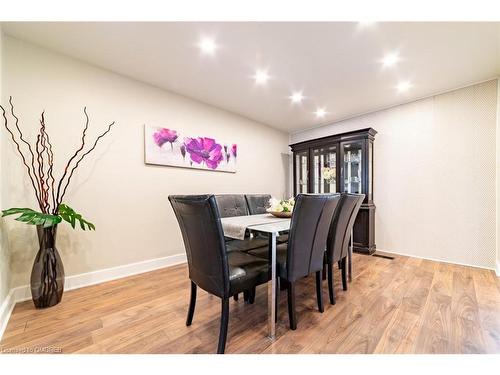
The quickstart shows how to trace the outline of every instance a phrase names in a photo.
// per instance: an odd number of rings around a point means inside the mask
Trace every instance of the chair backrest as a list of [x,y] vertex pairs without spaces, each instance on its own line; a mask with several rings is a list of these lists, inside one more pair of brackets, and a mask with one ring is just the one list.
[[250,215],[265,214],[267,209],[269,206],[269,200],[271,199],[271,195],[267,194],[247,194],[245,196],[249,212]]
[[215,198],[216,199],[219,212],[221,218],[227,217],[240,216],[248,215],[247,203],[244,195],[240,194],[225,194],[221,195],[216,195]]
[[172,206],[181,230],[187,256],[189,272],[189,278],[200,287],[208,292],[220,297],[225,297],[229,290],[229,271],[224,238],[216,201],[214,195],[190,195],[188,196],[169,196],[169,200]]
[[327,245],[327,258],[329,262],[336,262],[343,258],[347,255],[348,248],[351,234],[355,221],[355,220],[365,196],[364,194],[358,194],[342,193],[341,202],[338,209],[333,218],[328,236]]
[[287,251],[287,277],[289,281],[294,281],[311,273],[321,270],[323,266],[324,253],[329,229],[333,214],[340,199],[340,194],[299,194],[296,198],[296,202],[292,216]]

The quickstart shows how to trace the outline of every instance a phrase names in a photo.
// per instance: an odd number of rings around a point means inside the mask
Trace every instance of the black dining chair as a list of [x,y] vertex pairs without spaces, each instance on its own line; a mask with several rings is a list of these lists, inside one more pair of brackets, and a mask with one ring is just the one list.
[[242,194],[220,194],[215,196],[218,207],[219,213],[221,218],[237,216],[243,216],[249,214],[248,208],[245,196]]
[[194,195],[190,196],[169,196],[169,200],[172,206],[180,227],[187,255],[189,275],[191,282],[191,294],[186,325],[191,326],[195,309],[197,286],[210,293],[222,299],[222,305],[220,330],[217,353],[224,353],[225,349],[229,316],[229,298],[240,292],[251,290],[256,286],[267,282],[270,278],[269,265],[266,260],[239,251],[227,252],[218,210],[214,195]]
[[266,194],[246,194],[245,197],[250,215],[265,214],[267,209],[270,205],[269,201],[270,201],[272,195]]
[[[327,238],[333,214],[340,199],[340,194],[298,194],[291,220],[288,243],[277,245],[277,272],[278,278],[276,288],[276,302],[279,298],[280,282],[285,284],[287,289],[289,321],[291,330],[296,330],[297,324],[295,305],[295,284],[297,280],[316,272],[316,288],[318,308],[320,312],[324,311],[322,295],[322,277],[323,261]],[[262,248],[249,251],[249,254],[268,258],[268,248]],[[278,303],[276,303],[276,318],[278,315]]]
[[333,217],[328,235],[326,251],[324,256],[327,272],[330,304],[335,305],[335,295],[333,283],[333,264],[338,263],[341,269],[343,290],[347,290],[347,258],[350,239],[355,220],[365,196],[364,194],[358,194],[342,193],[340,204]]
[[[270,203],[271,195],[269,194],[246,194],[245,197],[250,215],[265,214],[267,213],[267,209],[270,207]],[[277,243],[284,243],[288,241],[288,234],[283,234],[277,237]],[[261,240],[264,236],[267,241],[267,236],[265,236],[258,234],[254,237]],[[264,246],[259,244],[259,247]],[[255,244],[258,244],[256,241]]]
[[[221,218],[240,216],[245,216],[249,214],[247,203],[245,196],[241,194],[222,194],[214,196],[217,203],[218,211]],[[259,238],[248,233],[247,233],[244,239],[240,240],[239,239],[225,238],[226,244],[227,251],[246,251],[264,246],[267,244],[267,238]],[[237,295],[235,295],[235,299],[237,300]]]

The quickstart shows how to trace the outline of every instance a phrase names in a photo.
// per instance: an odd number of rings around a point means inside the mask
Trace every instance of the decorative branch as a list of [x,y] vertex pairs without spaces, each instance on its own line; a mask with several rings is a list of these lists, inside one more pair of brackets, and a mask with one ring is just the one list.
[[[47,186],[50,183],[50,189],[52,197],[52,206],[54,210],[56,206],[55,190],[54,189],[55,179],[53,173],[53,167],[54,159],[53,148],[48,134],[45,129],[45,121],[44,114],[42,111],[41,120],[41,124],[43,124],[43,131],[45,135],[48,147],[47,146],[47,150],[48,162],[49,166],[47,174],[48,175],[47,180]],[[51,184],[50,180],[52,181]]]
[[[22,220],[32,224],[38,225],[42,223],[49,226],[57,224],[63,216],[65,214],[74,228],[74,219],[80,220],[80,225],[84,230],[86,224],[89,229],[94,229],[93,224],[88,222],[62,202],[75,171],[85,157],[93,151],[101,139],[109,133],[115,122],[110,123],[105,131],[97,137],[92,146],[88,151],[81,153],[86,144],[85,140],[90,120],[85,106],[83,111],[86,119],[81,139],[81,145],[70,158],[65,167],[61,178],[57,184],[57,189],[55,188],[56,182],[53,171],[54,163],[53,147],[46,129],[44,111],[41,115],[39,132],[33,149],[30,143],[26,140],[19,126],[19,118],[15,115],[12,97],[9,96],[10,112],[15,120],[15,127],[19,134],[17,139],[13,131],[9,128],[6,110],[0,105],[5,127],[9,133],[26,168],[40,208],[41,213],[25,208],[14,208],[12,212],[3,210],[3,216],[15,213],[23,213]],[[21,147],[21,142],[27,145],[29,156],[25,155]],[[31,154],[31,164],[27,159]]]
[[[35,160],[35,156],[31,147],[30,143],[26,141],[23,137],[22,131],[19,126],[19,118],[15,115],[14,108],[12,100],[12,96],[10,96],[9,101],[11,113],[15,120],[15,127],[19,133],[19,137],[22,142],[26,144],[31,155],[31,166],[32,170],[33,178],[36,182],[37,189],[36,189],[36,196],[40,206],[42,209],[41,190],[39,178],[36,173]],[[20,150],[17,151],[21,152]]]
[[[74,172],[77,168],[82,160],[90,153],[95,149],[100,139],[101,139],[108,133],[109,133],[112,127],[115,123],[114,120],[113,122],[109,124],[107,130],[97,137],[93,145],[86,153],[82,154],[78,161],[76,163],[74,167],[72,168],[70,173],[66,184],[64,188],[61,196],[57,202],[57,206],[61,204],[67,188],[70,183],[72,177]],[[57,209],[58,207],[56,207],[56,209],[55,213],[57,213]]]
[[43,212],[46,212],[47,208],[46,206],[45,191],[44,175],[43,164],[43,152],[42,139],[40,135],[37,135],[37,140],[35,144],[36,158],[36,160],[38,164],[38,174],[40,182],[41,201],[42,201],[43,208]]
[[71,163],[77,156],[80,151],[84,149],[85,143],[86,132],[88,128],[89,124],[89,117],[86,110],[86,107],[84,107],[84,113],[86,118],[85,127],[84,127],[81,140],[82,140],[82,143],[79,149],[76,150],[76,151],[69,160],[66,165],[62,176],[58,184],[56,198],[56,203],[53,209],[54,211],[52,212],[56,213],[59,205],[62,201],[62,197],[60,200],[60,195],[61,187],[65,178],[67,174]]
[[[28,164],[26,158],[21,150],[19,142],[15,138],[15,136],[8,126],[8,121],[6,116],[6,112],[3,106],[0,105],[4,122],[5,127],[11,136],[12,140],[15,144],[16,148],[22,159],[23,164],[25,165],[33,188],[34,189],[36,198],[38,202],[40,208],[43,212],[42,202],[41,204],[40,196],[39,192],[35,183],[35,179],[32,174],[32,170]],[[34,154],[32,158],[34,159]]]
[[[45,162],[44,158],[44,154],[47,154],[47,165],[49,162],[49,158],[45,135],[45,126],[44,122],[40,121],[40,133],[37,139],[36,150],[38,155],[37,159],[39,166],[39,174],[41,185],[42,199],[46,212],[50,212],[49,193],[48,172],[46,175],[44,166]],[[44,118],[44,113],[43,111],[41,117]],[[37,146],[40,145],[40,148]],[[49,167],[48,165],[47,171]]]

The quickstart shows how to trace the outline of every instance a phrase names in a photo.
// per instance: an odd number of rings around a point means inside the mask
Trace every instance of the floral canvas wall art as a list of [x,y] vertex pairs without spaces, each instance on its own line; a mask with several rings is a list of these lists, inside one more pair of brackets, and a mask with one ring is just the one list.
[[230,172],[236,172],[237,150],[237,145],[233,143],[223,142],[215,138],[204,136],[186,136],[173,129],[147,125],[145,127],[145,160],[146,164],[150,164],[181,167]]

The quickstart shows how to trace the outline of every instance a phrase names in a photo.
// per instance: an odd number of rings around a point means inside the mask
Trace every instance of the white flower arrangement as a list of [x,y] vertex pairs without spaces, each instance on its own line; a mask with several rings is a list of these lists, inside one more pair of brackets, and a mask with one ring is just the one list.
[[269,212],[292,212],[294,207],[295,201],[293,197],[286,200],[281,200],[274,198],[270,198],[269,203],[270,207],[266,210]]
[[325,167],[323,169],[322,167],[322,172],[324,180],[328,181],[332,181],[335,178],[336,170],[335,168]]

